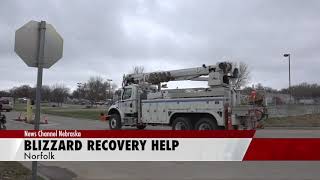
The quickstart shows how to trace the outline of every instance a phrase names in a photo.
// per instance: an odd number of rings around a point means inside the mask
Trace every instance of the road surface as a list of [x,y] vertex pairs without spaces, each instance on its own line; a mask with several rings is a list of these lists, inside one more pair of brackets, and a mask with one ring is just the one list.
[[[270,161],[266,162],[256,161],[251,162],[39,162],[39,172],[44,175],[53,180],[71,180],[69,179],[83,180],[122,179],[138,180],[147,179],[208,179],[227,180],[231,179],[242,180],[273,180],[277,179],[286,180],[299,180],[304,179],[313,180],[318,180],[320,176],[320,162],[294,161]],[[47,117],[49,124],[41,125],[41,129],[108,129],[107,123],[92,120],[68,118],[48,115]],[[315,137],[320,138],[320,128],[314,128],[310,130],[306,129],[278,129],[270,129],[258,130],[256,134],[257,138],[270,137],[279,137],[313,138]],[[8,121],[7,125],[8,129],[32,129],[34,125],[12,120],[17,118],[20,113],[14,112],[6,113]],[[31,162],[22,162],[26,167],[31,167]],[[162,129],[168,129],[168,127],[159,127]],[[150,128],[155,130],[155,127]]]

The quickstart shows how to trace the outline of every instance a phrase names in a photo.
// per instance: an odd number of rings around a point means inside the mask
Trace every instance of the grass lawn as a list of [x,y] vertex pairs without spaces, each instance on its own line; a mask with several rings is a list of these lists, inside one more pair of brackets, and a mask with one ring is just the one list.
[[106,110],[98,109],[44,109],[43,108],[42,113],[47,114],[62,116],[66,117],[81,118],[86,119],[99,120],[100,113],[102,112],[106,113]]
[[[107,109],[107,108],[93,106],[92,108],[85,108],[85,106],[77,105],[67,105],[60,107],[52,107],[47,104],[41,104],[41,113],[55,115],[67,117],[80,118],[86,119],[99,120],[99,117],[101,112],[106,113]],[[15,104],[14,109],[16,111],[22,111],[26,112],[26,104]],[[35,110],[35,106],[33,106],[34,109],[32,110]]]
[[[0,180],[24,180],[31,179],[32,176],[31,171],[19,163],[17,162],[11,162],[0,161]],[[39,180],[43,180],[44,179],[40,177],[36,178]]]
[[13,110],[18,111],[26,111],[26,104],[14,104],[14,106]]
[[294,116],[286,117],[270,118],[267,120],[265,125],[271,127],[320,127],[320,114],[307,114],[309,115]]

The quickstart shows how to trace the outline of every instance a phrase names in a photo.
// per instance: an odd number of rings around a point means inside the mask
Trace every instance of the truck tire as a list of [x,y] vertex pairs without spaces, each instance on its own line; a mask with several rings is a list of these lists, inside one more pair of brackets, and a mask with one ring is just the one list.
[[121,118],[119,114],[111,114],[110,116],[109,125],[110,129],[114,130],[121,129],[122,125],[121,122]]
[[191,130],[193,129],[190,119],[189,119],[185,117],[178,117],[176,118],[175,118],[172,124],[172,130]]
[[219,128],[215,120],[211,118],[205,117],[204,118],[200,118],[196,123],[195,126],[195,130],[218,130]]
[[144,124],[138,124],[137,127],[137,129],[142,130],[146,128],[146,125]]

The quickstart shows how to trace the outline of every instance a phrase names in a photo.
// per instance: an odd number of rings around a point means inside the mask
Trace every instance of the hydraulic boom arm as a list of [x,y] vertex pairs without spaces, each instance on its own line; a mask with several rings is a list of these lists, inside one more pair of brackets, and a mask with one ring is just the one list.
[[[163,82],[176,81],[186,80],[201,81],[208,81],[208,85],[221,85],[221,83],[228,84],[230,78],[236,78],[238,75],[238,69],[232,67],[231,63],[225,62],[221,62],[216,65],[212,65],[208,66],[204,65],[201,67],[183,69],[177,70],[165,71],[145,73],[135,74],[129,74],[125,76],[123,81],[124,85],[133,84],[147,83],[152,84],[159,84]],[[209,77],[202,77],[207,76]],[[220,81],[220,83],[217,82]]]

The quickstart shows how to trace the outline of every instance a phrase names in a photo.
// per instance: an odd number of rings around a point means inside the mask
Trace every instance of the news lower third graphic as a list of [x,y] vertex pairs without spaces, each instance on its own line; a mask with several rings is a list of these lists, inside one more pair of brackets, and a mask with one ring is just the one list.
[[232,161],[255,160],[320,160],[320,155],[316,152],[320,146],[320,139],[316,138],[254,138],[255,131],[159,131],[125,131],[89,130],[42,130],[38,131],[32,130],[9,130],[0,132],[0,147],[7,147],[0,149],[0,161]]

